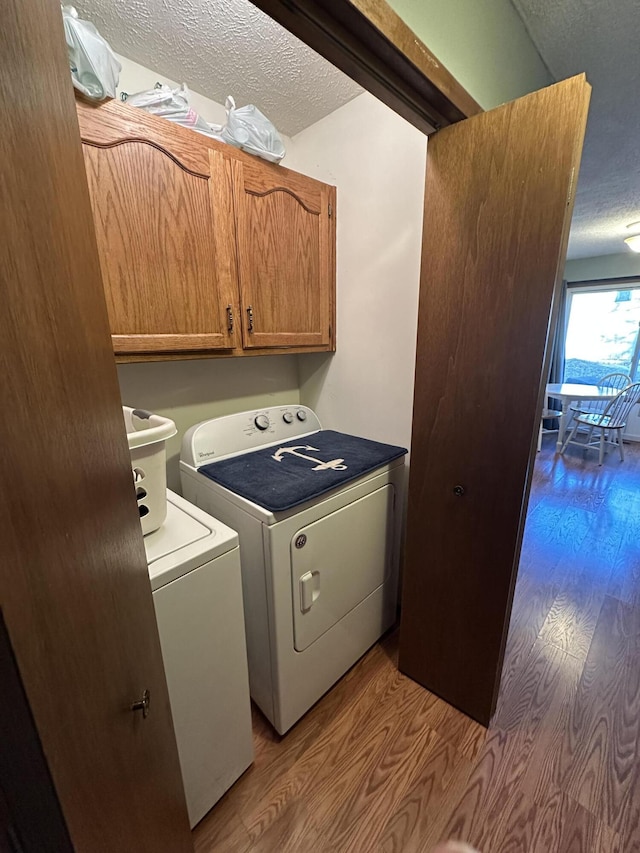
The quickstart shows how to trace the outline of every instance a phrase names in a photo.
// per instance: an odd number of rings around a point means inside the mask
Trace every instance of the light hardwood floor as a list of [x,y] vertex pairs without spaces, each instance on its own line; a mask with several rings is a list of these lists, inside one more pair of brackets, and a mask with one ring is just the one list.
[[376,645],[283,739],[254,711],[255,763],[193,832],[197,853],[414,853],[430,850],[440,839],[460,837],[487,853],[631,853],[640,849],[640,447],[629,444],[623,465],[611,454],[600,469],[596,458],[572,447],[564,458],[554,456],[552,434],[538,454],[498,708],[488,732],[396,671],[396,634]]

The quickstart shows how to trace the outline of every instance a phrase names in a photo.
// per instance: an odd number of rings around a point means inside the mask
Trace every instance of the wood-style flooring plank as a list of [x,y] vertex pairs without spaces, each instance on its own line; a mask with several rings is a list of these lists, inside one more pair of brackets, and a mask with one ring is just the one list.
[[577,806],[565,793],[552,787],[547,787],[543,795],[535,799],[536,813],[531,844],[527,853],[549,853],[553,851],[558,851],[565,827],[572,816]]
[[209,820],[207,815],[198,825],[194,831],[193,836],[195,853],[247,853],[252,847],[251,838],[238,813],[232,788],[215,806],[216,821]]
[[359,696],[357,701],[348,704],[336,720],[325,729],[287,772],[279,776],[272,785],[262,791],[262,797],[257,806],[249,809],[245,817],[245,824],[255,842],[278,817],[290,801],[309,796],[310,791],[326,790],[328,797],[339,782],[337,775],[353,762],[366,760],[368,754],[380,744],[388,734],[398,708],[424,691],[396,670],[390,673],[383,669]]
[[436,843],[441,840],[451,803],[455,803],[461,797],[474,764],[450,743],[436,735],[432,740],[424,756],[422,765],[414,783],[397,802],[393,813],[387,820],[380,834],[378,846],[381,853],[418,853],[427,844]]
[[558,853],[600,853],[615,853],[616,848],[619,848],[619,838],[612,830],[596,818],[587,810],[577,805],[572,815],[565,825],[558,849]]
[[406,713],[402,713],[403,723],[387,740],[379,754],[373,757],[369,772],[356,776],[351,785],[351,790],[343,792],[343,802],[336,808],[324,811],[324,822],[320,825],[326,827],[325,837],[333,849],[342,853],[358,853],[363,850],[374,849],[383,827],[403,793],[412,782],[423,763],[425,754],[437,735],[428,727],[430,712],[426,703],[418,703],[416,708],[409,707]]
[[575,701],[572,706],[565,737],[554,757],[554,781],[588,811],[616,831],[623,829],[625,812],[632,798],[640,794],[636,787],[640,737],[638,642],[640,627],[640,614],[617,599],[606,597],[585,665]]
[[579,570],[567,580],[556,597],[539,634],[540,638],[545,642],[556,646],[562,650],[582,659],[586,658],[605,597],[605,592],[601,585],[596,585],[590,577]]

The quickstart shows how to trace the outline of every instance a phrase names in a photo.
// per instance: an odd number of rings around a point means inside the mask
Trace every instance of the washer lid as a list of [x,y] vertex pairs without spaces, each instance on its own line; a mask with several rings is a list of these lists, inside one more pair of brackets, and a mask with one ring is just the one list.
[[167,490],[167,516],[163,525],[157,530],[144,537],[144,541],[152,587],[153,591],[238,546],[237,533],[171,491]]

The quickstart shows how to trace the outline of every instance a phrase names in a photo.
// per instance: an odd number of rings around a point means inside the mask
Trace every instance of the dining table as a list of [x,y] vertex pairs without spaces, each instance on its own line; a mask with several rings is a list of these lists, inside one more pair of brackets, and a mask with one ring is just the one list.
[[619,394],[620,390],[610,386],[600,385],[591,385],[576,383],[549,383],[546,387],[546,392],[548,397],[561,401],[561,409],[562,413],[559,422],[558,439],[556,445],[556,453],[561,450],[565,434],[571,418],[570,406],[574,403],[601,401],[607,401]]

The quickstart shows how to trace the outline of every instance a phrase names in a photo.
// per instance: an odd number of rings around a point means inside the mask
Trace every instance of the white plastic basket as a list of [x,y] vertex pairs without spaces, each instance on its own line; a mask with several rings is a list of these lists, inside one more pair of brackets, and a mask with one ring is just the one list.
[[172,420],[144,410],[122,406],[131,458],[133,476],[143,535],[156,531],[163,523],[167,514],[166,497],[166,456],[165,441],[177,433],[176,425]]

